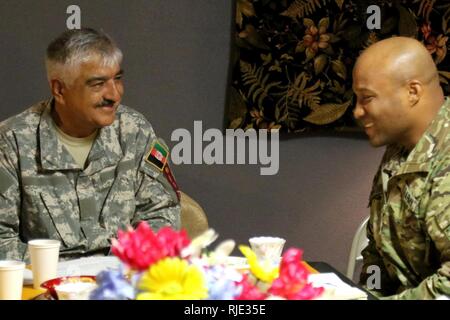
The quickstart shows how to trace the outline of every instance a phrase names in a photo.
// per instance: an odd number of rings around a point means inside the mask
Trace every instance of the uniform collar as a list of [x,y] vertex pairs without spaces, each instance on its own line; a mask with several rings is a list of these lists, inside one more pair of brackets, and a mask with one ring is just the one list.
[[[51,116],[51,109],[55,100],[53,98],[48,101],[42,114],[39,126],[39,138],[41,165],[43,170],[82,170],[67,150],[63,146],[57,137],[56,129],[54,127],[53,120]],[[123,157],[123,154],[116,131],[120,122],[116,119],[112,125],[102,128],[94,142],[91,150],[88,156],[88,165],[84,172],[89,175],[101,170],[103,168],[111,166],[115,164]]]
[[119,141],[119,137],[117,133],[119,130],[119,121],[117,117],[116,119],[112,125],[101,128],[99,133],[96,139],[88,156],[88,165],[84,172],[88,175],[90,175],[103,169],[117,164],[122,157],[123,159],[123,152]]
[[41,117],[39,125],[39,139],[41,163],[43,170],[73,170],[80,169],[79,165],[77,165],[70,153],[64,148],[62,143],[58,139],[51,115],[51,110],[54,100],[50,98],[47,102]]
[[450,98],[446,98],[446,99],[440,110],[416,145],[409,154],[398,170],[397,175],[418,172],[429,172],[431,169],[433,161],[441,151],[445,144],[449,142],[449,138],[450,130],[449,126],[450,114]]

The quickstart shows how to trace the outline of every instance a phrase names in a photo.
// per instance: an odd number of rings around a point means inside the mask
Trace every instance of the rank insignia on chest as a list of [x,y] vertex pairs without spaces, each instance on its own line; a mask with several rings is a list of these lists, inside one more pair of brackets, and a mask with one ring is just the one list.
[[150,149],[148,153],[145,158],[145,161],[150,164],[157,168],[158,170],[162,172],[167,163],[169,152],[167,148],[157,141],[154,141],[152,144]]
[[411,211],[416,212],[418,209],[419,204],[417,199],[413,196],[409,187],[407,185],[405,188],[404,195],[403,197],[404,201]]

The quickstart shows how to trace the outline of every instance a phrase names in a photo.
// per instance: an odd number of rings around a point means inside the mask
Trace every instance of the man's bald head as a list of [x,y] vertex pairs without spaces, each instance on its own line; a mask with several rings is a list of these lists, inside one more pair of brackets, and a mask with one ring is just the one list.
[[392,78],[393,81],[405,82],[411,80],[418,80],[425,84],[433,83],[439,85],[439,78],[436,66],[430,54],[423,44],[417,40],[405,37],[393,37],[378,42],[367,48],[359,57],[354,69],[361,68],[370,73],[382,73]]
[[416,144],[441,107],[444,101],[444,95],[439,83],[439,75],[435,64],[429,52],[419,41],[410,38],[400,37],[395,37],[377,42],[365,50],[358,59],[353,70],[353,89],[357,98],[354,116],[364,127],[373,146],[380,146],[390,144],[400,144],[410,149]]

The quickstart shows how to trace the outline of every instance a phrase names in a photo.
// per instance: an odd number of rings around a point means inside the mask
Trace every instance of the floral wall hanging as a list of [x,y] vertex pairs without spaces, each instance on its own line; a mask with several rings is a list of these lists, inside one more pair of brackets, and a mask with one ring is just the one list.
[[[424,43],[437,64],[445,94],[450,92],[450,60],[447,55],[450,26],[450,3],[446,0],[377,0],[235,0],[235,19],[231,59],[232,68],[225,119],[228,128],[279,129],[283,132],[360,131],[351,115],[355,101],[352,89],[352,68],[361,50],[382,39],[398,35],[413,37]],[[371,14],[366,11],[371,4],[380,7],[380,29],[369,30],[366,23]]]

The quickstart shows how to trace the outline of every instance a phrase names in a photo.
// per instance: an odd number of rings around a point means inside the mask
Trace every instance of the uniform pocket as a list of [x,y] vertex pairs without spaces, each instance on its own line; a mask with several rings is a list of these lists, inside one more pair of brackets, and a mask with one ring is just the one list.
[[58,198],[52,195],[45,193],[40,193],[40,197],[48,213],[54,227],[59,235],[60,238],[63,242],[67,248],[77,247],[80,243],[79,233],[80,229],[79,221],[73,219],[70,215],[66,206],[62,206]]
[[116,232],[118,228],[123,228],[130,224],[130,223],[135,211],[135,181],[134,183],[135,176],[134,163],[130,160],[119,163],[115,170],[111,170],[100,174],[101,180],[104,180],[104,184],[111,186],[103,203],[99,221],[101,226],[113,232]]

